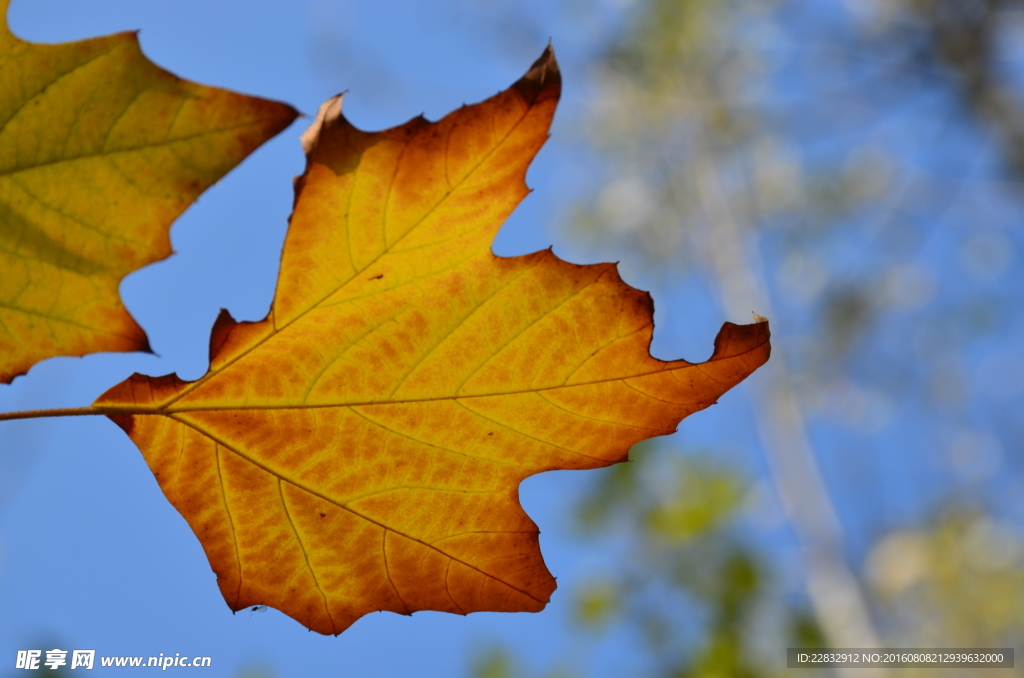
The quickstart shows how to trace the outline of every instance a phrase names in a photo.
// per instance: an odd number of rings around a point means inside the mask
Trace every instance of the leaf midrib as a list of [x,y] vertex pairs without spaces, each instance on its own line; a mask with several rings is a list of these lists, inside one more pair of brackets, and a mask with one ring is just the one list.
[[34,170],[67,162],[94,159],[164,147],[229,132],[270,122],[273,118],[268,117],[254,119],[240,123],[157,141],[113,149],[106,149],[96,152],[84,153],[31,164],[26,166],[19,166],[10,170],[0,170],[0,178],[9,177]]
[[[174,407],[170,404],[156,407],[150,407],[134,405],[126,406],[112,404],[100,406],[106,411],[130,414],[171,416],[175,414],[206,411],[292,410],[411,404],[438,401],[466,400],[528,394],[595,385],[604,383],[631,380],[664,373],[688,369],[697,369],[713,380],[720,381],[708,375],[700,368],[708,363],[691,363],[682,360],[669,362],[661,361],[663,367],[641,373],[549,386],[497,392],[384,400],[345,401],[311,404],[272,404],[268,405],[228,404],[202,406],[198,405]],[[711,361],[715,363],[736,360],[762,349],[768,342],[764,341],[745,351]],[[698,403],[703,401],[696,400],[692,403]],[[687,403],[672,403],[682,405]],[[673,367],[677,363],[684,363]]]

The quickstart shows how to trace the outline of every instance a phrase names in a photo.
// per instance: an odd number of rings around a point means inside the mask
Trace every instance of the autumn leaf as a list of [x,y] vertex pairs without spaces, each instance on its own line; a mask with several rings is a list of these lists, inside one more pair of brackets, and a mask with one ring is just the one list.
[[556,586],[539,552],[537,528],[518,503],[519,482],[544,470],[598,468],[625,460],[631,444],[674,431],[681,418],[710,404],[764,362],[769,352],[767,323],[724,326],[708,363],[663,362],[648,355],[653,326],[650,296],[622,283],[613,264],[573,265],[546,251],[513,258],[497,257],[489,247],[502,222],[526,194],[525,169],[546,139],[560,89],[560,74],[550,48],[512,88],[480,104],[460,109],[434,124],[420,118],[382,133],[359,132],[340,115],[341,97],[328,101],[303,139],[309,160],[297,192],[272,311],[264,321],[238,324],[223,312],[212,331],[210,372],[196,382],[134,375],[95,402],[138,444],[164,492],[199,537],[231,609],[271,604],[317,632],[337,634],[370,611],[539,611]]
[[[0,382],[7,383],[40,360],[57,355],[80,356],[90,352],[147,350],[146,336],[119,301],[118,286],[125,274],[170,255],[169,225],[207,188],[295,118],[296,113],[290,106],[186,82],[152,64],[141,52],[134,32],[76,42],[52,45],[27,43],[11,34],[4,19],[0,21]],[[0,16],[5,17],[9,0],[0,0]]]

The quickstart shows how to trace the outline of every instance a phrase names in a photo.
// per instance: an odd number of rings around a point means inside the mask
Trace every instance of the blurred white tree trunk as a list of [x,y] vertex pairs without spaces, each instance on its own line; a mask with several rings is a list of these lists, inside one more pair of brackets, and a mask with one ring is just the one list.
[[[831,648],[876,648],[881,646],[863,593],[845,558],[843,532],[819,469],[807,432],[801,407],[786,368],[783,353],[777,346],[770,360],[748,384],[757,391],[751,399],[758,433],[770,468],[773,484],[802,547],[807,590],[816,617]],[[714,159],[707,155],[694,160],[694,182],[700,206],[705,216],[701,226],[694,229],[695,249],[709,266],[727,316],[739,320],[752,312],[771,318],[773,314],[766,282],[762,279],[760,261],[744,244],[737,217],[725,196]],[[837,675],[866,677],[886,675],[882,669],[837,669]]]

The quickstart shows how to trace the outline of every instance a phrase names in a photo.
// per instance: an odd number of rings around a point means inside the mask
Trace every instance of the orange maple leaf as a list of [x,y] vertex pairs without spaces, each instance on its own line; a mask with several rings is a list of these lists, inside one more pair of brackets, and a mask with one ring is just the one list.
[[550,48],[512,88],[480,104],[460,109],[434,124],[420,118],[380,134],[358,131],[340,115],[340,97],[328,101],[303,139],[309,162],[300,180],[272,310],[264,321],[238,324],[223,312],[212,331],[210,372],[196,382],[134,375],[96,401],[138,444],[168,499],[185,516],[205,550],[231,609],[271,604],[317,632],[337,634],[370,611],[539,611],[556,586],[538,551],[538,530],[517,501],[523,478],[547,470],[598,468],[625,460],[631,444],[674,431],[680,419],[709,405],[769,358],[768,324],[725,325],[706,364],[651,358],[652,306],[649,296],[622,283],[613,264],[578,266],[560,260],[548,250],[510,259],[495,256],[489,246],[504,219],[527,193],[524,177],[528,165],[546,139],[560,89],[560,75]]

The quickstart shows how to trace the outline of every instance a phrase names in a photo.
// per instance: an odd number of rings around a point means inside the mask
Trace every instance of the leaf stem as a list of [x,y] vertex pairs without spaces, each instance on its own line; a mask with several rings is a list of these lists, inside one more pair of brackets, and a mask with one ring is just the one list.
[[93,406],[88,407],[64,408],[20,411],[12,412],[0,413],[0,421],[23,419],[54,417],[85,416],[92,416],[119,413],[115,408],[108,408]]

